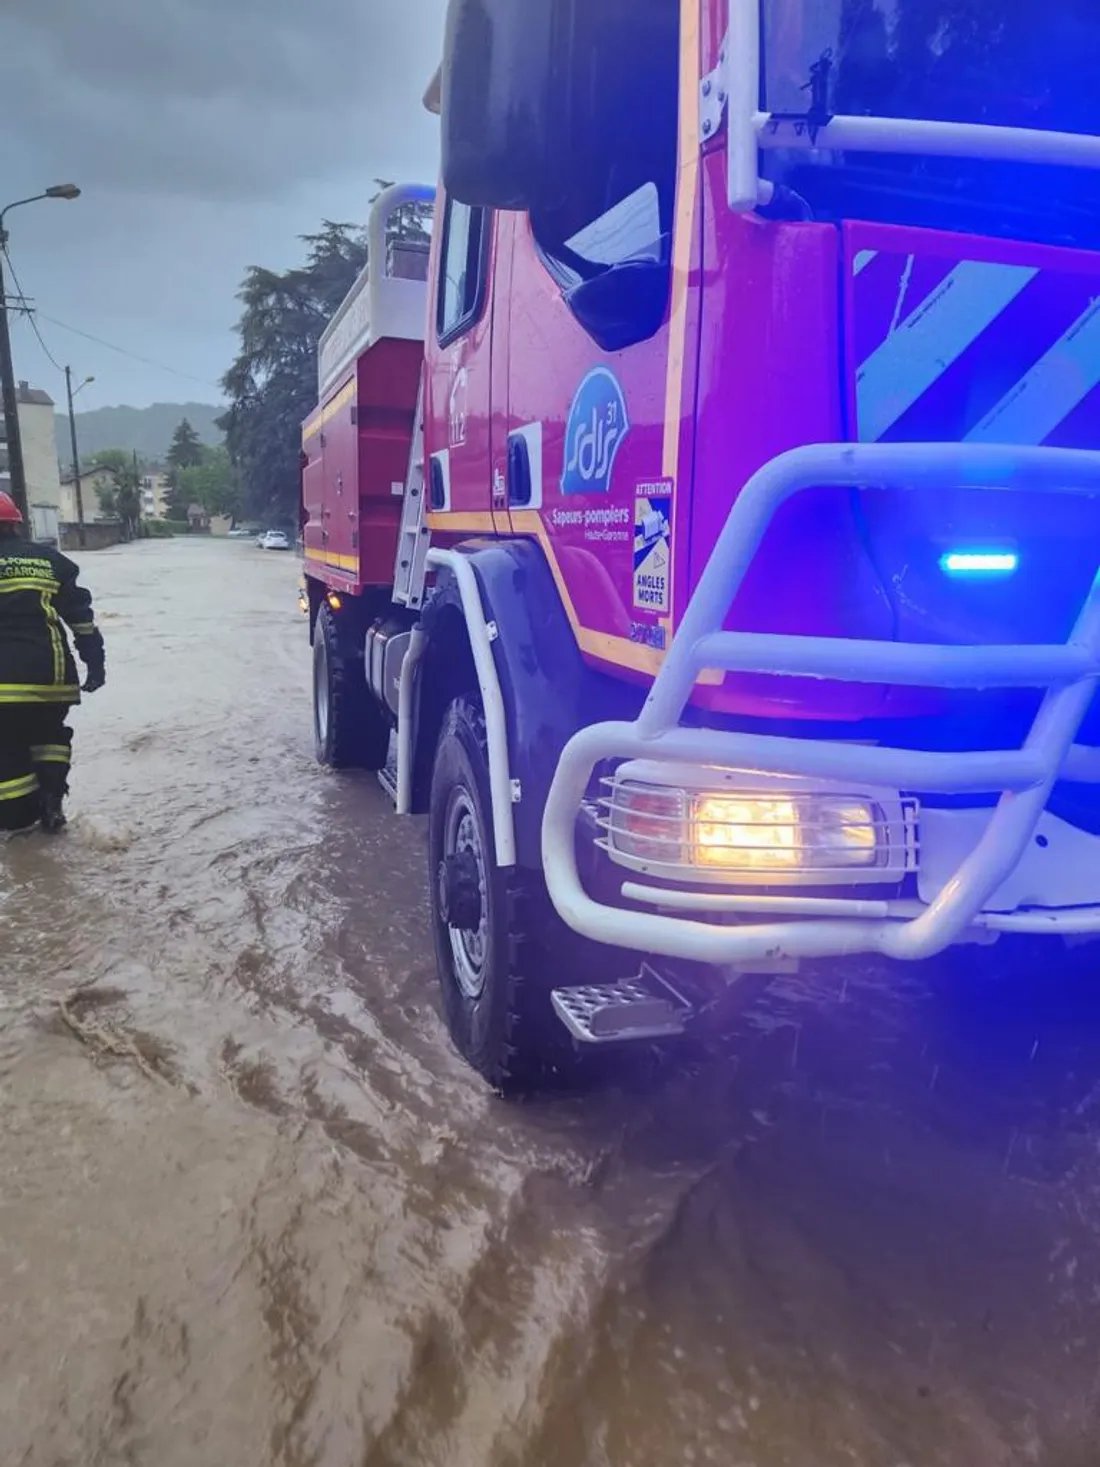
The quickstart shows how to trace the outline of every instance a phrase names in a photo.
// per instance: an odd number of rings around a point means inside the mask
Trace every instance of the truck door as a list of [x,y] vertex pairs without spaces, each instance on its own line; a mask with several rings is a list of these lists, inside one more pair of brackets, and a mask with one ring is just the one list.
[[609,32],[604,7],[578,7],[574,65],[585,80],[570,157],[570,187],[553,203],[514,218],[508,297],[497,291],[497,311],[508,311],[509,506],[513,531],[538,539],[554,574],[581,650],[606,665],[642,673],[655,672],[672,630],[675,561],[684,537],[677,525],[690,490],[690,417],[696,356],[690,302],[692,266],[699,253],[693,172],[678,187],[679,21],[677,6],[647,0],[631,9],[630,27]]
[[493,212],[446,200],[432,286],[428,349],[429,370],[427,423],[429,522],[437,531],[463,533],[492,531],[491,404],[493,292],[490,287],[495,251],[496,222]]

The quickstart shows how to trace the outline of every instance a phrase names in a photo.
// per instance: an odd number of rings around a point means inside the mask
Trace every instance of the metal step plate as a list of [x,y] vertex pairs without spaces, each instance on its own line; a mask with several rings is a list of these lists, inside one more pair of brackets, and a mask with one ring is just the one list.
[[398,788],[397,783],[396,768],[390,763],[385,768],[377,772],[378,782],[392,803],[396,805]]
[[396,805],[397,799],[397,761],[396,740],[391,736],[386,765],[377,772],[378,782],[392,802]]
[[646,963],[638,976],[609,983],[554,989],[551,995],[555,1012],[574,1038],[585,1044],[601,1044],[671,1038],[682,1034],[693,1007]]

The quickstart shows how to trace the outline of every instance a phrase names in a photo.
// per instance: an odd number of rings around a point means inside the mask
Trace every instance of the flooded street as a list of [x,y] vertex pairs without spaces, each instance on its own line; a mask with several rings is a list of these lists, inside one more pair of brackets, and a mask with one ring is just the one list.
[[861,962],[776,982],[709,1040],[674,1058],[633,1055],[592,1090],[513,1105],[496,1100],[451,1052],[440,1020],[426,911],[425,830],[397,819],[375,780],[321,771],[312,758],[306,626],[296,607],[297,561],[240,544],[173,541],[84,556],[107,644],[109,685],[77,712],[72,824],[64,839],[18,838],[0,849],[0,1463],[14,1467],[726,1467],[1095,1467],[1100,1453],[1100,1008],[1087,982],[961,989]]

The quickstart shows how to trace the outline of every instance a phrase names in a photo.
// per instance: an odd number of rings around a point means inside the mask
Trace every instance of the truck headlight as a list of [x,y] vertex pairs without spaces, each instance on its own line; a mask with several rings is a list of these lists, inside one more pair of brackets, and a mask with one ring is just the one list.
[[871,804],[810,796],[788,799],[721,794],[695,797],[692,818],[693,864],[731,870],[780,871],[875,866],[877,855],[877,831],[882,821]]
[[895,796],[889,815],[873,798],[804,789],[784,790],[776,780],[760,780],[761,788],[723,790],[655,785],[620,776],[604,782],[610,791],[602,801],[607,853],[619,864],[681,881],[759,879],[771,876],[782,885],[784,877],[828,883],[835,878],[857,880],[860,872],[907,866],[912,829]]

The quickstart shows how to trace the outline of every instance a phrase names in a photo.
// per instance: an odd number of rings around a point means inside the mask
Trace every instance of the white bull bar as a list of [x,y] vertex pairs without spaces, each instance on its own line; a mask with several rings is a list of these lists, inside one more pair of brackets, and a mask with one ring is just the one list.
[[[912,491],[958,487],[984,492],[1100,494],[1100,452],[971,444],[826,444],[795,449],[770,461],[746,485],[736,500],[638,720],[596,724],[577,733],[562,753],[544,813],[541,850],[553,905],[571,928],[594,940],[658,955],[726,965],[774,957],[809,957],[871,952],[912,960],[930,957],[982,925],[1007,930],[1096,931],[1100,915],[1036,913],[1033,926],[1021,913],[999,923],[982,917],[984,904],[1017,866],[1058,778],[1100,783],[1100,752],[1073,744],[1100,677],[1100,576],[1094,580],[1066,644],[964,647],[725,632],[721,627],[776,511],[797,492],[818,487]],[[982,838],[931,903],[830,903],[828,910],[853,914],[788,921],[752,921],[736,926],[606,905],[589,896],[580,880],[576,852],[577,818],[597,764],[610,759],[640,759],[758,770],[784,775],[842,779],[924,794],[1001,793]],[[707,669],[944,688],[1037,687],[1047,690],[1022,748],[958,753],[904,750],[825,740],[777,737],[680,726],[696,680]]]

